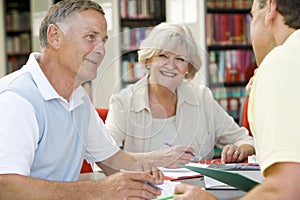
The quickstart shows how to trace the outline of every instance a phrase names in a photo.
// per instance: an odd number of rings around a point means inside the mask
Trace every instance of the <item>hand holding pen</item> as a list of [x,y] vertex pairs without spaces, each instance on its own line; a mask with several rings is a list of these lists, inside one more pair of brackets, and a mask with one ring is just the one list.
[[[183,153],[186,153],[192,155],[194,157],[194,161],[200,161],[201,157],[198,155],[194,153],[192,152],[194,151],[188,151],[188,149]],[[164,142],[164,144],[170,147],[174,147],[176,145],[166,142]]]
[[[195,159],[192,153],[194,153],[194,149],[192,147],[184,145],[179,145],[173,146],[169,143],[170,147],[169,148],[165,148],[165,149],[152,152],[151,153],[151,159],[153,163],[157,166],[168,168],[178,168],[178,164],[185,164],[189,163]],[[189,153],[186,152],[191,152]]]
[[147,199],[151,199],[155,198],[161,194],[162,188],[155,184],[155,177],[154,177],[148,173],[144,172],[127,171],[123,169],[120,169],[121,175],[122,173],[121,177],[126,180],[126,185],[123,185],[122,182],[119,182],[119,187],[126,187],[129,189],[139,191],[139,194],[143,194],[141,195],[147,194],[143,198]]
[[97,181],[97,185],[98,191],[97,195],[103,199],[147,199],[147,200],[154,199],[161,195],[161,190],[157,188],[153,185],[156,181],[155,177],[154,177],[148,173],[144,172],[127,171],[123,172],[115,173],[103,179]]

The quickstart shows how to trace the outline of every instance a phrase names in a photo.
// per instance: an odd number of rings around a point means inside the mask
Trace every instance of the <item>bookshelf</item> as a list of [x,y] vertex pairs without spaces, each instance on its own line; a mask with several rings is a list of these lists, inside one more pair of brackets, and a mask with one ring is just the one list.
[[6,75],[22,67],[22,65],[26,62],[29,55],[31,51],[31,42],[30,5],[30,0],[25,0],[21,1],[15,0],[7,0],[3,1],[5,13],[4,19],[5,21],[5,31],[6,29],[5,38],[5,49],[6,71]]
[[251,19],[249,12],[252,4],[252,0],[233,0],[229,1],[221,0],[217,1],[207,0],[205,6],[206,11],[205,24],[206,46],[209,57],[207,64],[208,72],[208,84],[212,91],[215,98],[226,111],[238,122],[241,109],[247,93],[245,90],[246,85],[253,74],[253,72],[256,67],[255,60],[251,44],[249,30]]
[[142,77],[144,76],[144,72],[139,65],[137,59],[137,51],[139,48],[141,41],[148,35],[151,30],[153,26],[166,21],[166,4],[165,0],[119,0],[120,15],[121,47],[121,65],[120,69],[121,81],[122,82],[121,87],[123,88],[130,84],[134,83]]

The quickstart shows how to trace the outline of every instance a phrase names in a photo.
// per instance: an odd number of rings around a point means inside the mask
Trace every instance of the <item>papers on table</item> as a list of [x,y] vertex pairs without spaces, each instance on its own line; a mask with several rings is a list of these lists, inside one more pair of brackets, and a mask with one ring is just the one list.
[[[222,182],[216,180],[207,176],[204,176],[204,178],[206,189],[238,189],[234,187],[233,187]],[[244,170],[241,170],[237,171],[229,171],[231,172],[240,174],[259,183],[260,183],[263,181],[263,177],[260,171],[250,170],[251,171]]]
[[191,170],[184,168],[180,168],[172,169],[159,167],[160,171],[164,174],[165,178],[165,180],[179,180],[193,178],[201,177],[204,176],[200,174]]
[[263,181],[263,178],[258,165],[248,164],[229,164],[211,165],[195,163],[190,163],[185,165],[181,168],[173,169],[164,168],[160,168],[166,178],[164,180],[179,180],[191,178],[195,178],[200,177],[204,175],[204,178],[206,189],[235,189],[237,188],[246,191],[250,190],[253,187]]
[[[219,166],[212,166],[215,168],[210,168],[209,165],[204,166],[199,164],[191,163],[192,164],[182,165],[182,166],[205,175],[204,178],[206,189],[232,189],[236,188],[240,189],[244,191],[248,191],[258,184],[262,182],[263,178],[259,169],[259,168],[254,169],[252,166],[249,171],[244,169],[247,167],[241,167],[240,164],[234,164],[239,166],[237,167],[232,164],[228,164],[228,166],[221,165]],[[228,169],[233,166],[233,169],[239,168],[240,170],[224,170],[224,168]],[[244,164],[247,166],[249,164]]]
[[169,180],[165,180],[163,184],[162,185],[158,185],[158,187],[162,188],[161,192],[162,192],[160,196],[157,198],[164,198],[169,196],[174,195],[174,190],[177,184],[180,184],[180,182],[173,182]]

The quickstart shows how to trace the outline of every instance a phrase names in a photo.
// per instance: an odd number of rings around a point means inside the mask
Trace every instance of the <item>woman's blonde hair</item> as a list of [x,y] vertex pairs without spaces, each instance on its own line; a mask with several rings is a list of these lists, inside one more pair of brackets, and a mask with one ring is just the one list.
[[164,22],[154,27],[147,38],[143,40],[140,46],[140,50],[138,52],[138,60],[141,66],[149,73],[149,69],[146,65],[147,60],[153,57],[159,55],[163,51],[167,51],[172,52],[185,57],[192,67],[190,67],[188,73],[186,77],[188,79],[193,79],[195,75],[200,68],[202,64],[199,50],[197,47],[195,39],[194,39],[190,30],[188,27],[176,24],[172,24]]

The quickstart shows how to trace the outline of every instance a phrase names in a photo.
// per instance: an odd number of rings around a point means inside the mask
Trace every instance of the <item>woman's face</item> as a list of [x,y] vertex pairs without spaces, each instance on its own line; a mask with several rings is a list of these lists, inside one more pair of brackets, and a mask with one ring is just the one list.
[[189,65],[190,65],[185,56],[176,54],[172,52],[166,51],[162,51],[161,53],[156,56],[155,56],[148,60],[147,65],[151,66],[150,67],[150,71],[149,82],[156,83],[168,88],[172,91],[175,92],[176,89],[181,82],[184,78],[189,69]]

